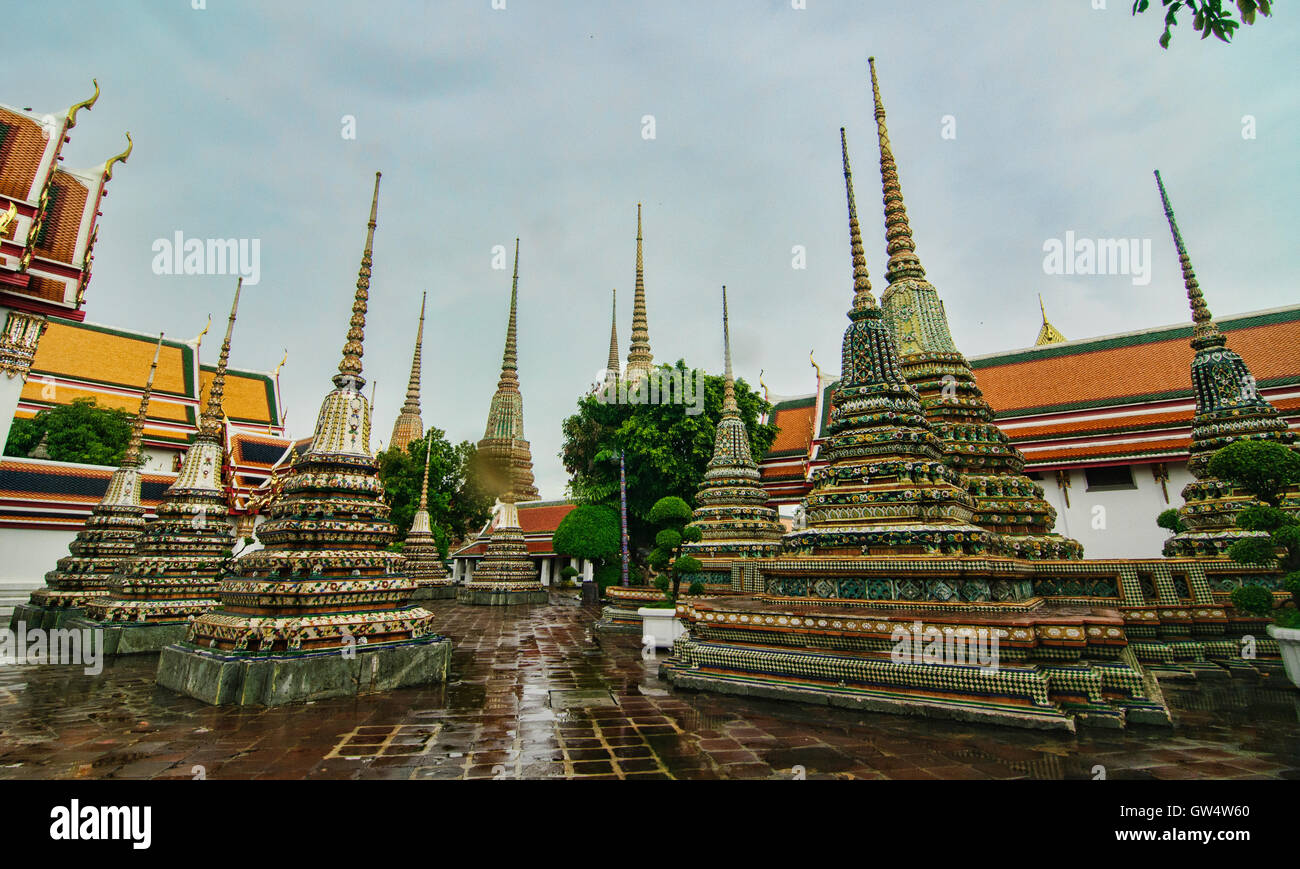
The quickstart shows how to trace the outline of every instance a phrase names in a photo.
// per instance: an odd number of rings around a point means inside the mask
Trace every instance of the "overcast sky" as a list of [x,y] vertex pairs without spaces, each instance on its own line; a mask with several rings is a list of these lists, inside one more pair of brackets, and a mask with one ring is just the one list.
[[[619,290],[619,348],[625,357],[630,337],[636,202],[643,202],[649,325],[654,358],[721,370],[718,287],[728,285],[736,373],[788,396],[813,391],[809,349],[833,373],[852,287],[837,129],[846,126],[872,285],[883,291],[884,240],[867,56],[874,53],[917,251],[944,300],[956,344],[969,356],[1032,345],[1040,323],[1036,294],[1069,339],[1182,322],[1188,317],[1178,267],[1150,171],[1161,168],[1212,311],[1222,315],[1295,303],[1300,135],[1293,70],[1300,29],[1286,4],[1228,45],[1198,39],[1186,21],[1163,52],[1158,13],[1131,18],[1129,0],[1033,2],[833,2],[647,2],[493,1],[257,4],[225,0],[92,3],[59,1],[9,8],[4,103],[54,113],[87,96],[97,76],[103,97],[73,130],[64,165],[89,167],[120,151],[130,129],[136,149],[110,185],[85,309],[88,321],[187,338],[225,318],[234,278],[154,275],[154,240],[171,237],[260,239],[261,281],[244,292],[231,355],[235,366],[268,371],[289,351],[281,382],[291,434],[309,434],[344,340],[375,169],[383,172],[363,373],[378,384],[373,447],[386,441],[405,390],[421,290],[430,292],[424,344],[423,420],[457,439],[479,440],[500,367],[511,273],[493,269],[493,247],[521,237],[519,345],[525,424],[543,497],[564,495],[560,426],[607,357],[611,287]],[[1078,237],[1151,239],[1150,283],[1125,275],[1046,275],[1043,244],[1070,231]],[[806,248],[806,269],[792,268],[793,246]],[[654,116],[654,139],[643,138],[643,116]],[[344,137],[344,116],[356,118],[355,139]],[[1254,117],[1255,138],[1243,138],[1244,115]]]

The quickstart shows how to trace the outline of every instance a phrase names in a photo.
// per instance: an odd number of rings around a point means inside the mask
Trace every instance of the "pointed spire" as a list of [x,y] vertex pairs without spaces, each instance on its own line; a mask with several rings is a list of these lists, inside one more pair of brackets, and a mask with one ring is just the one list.
[[724,396],[722,410],[723,416],[738,415],[739,411],[735,395],[735,391],[730,344],[726,288],[723,284],[722,291],[723,321],[725,367]]
[[421,309],[409,381],[406,395],[406,399],[401,412],[418,415],[420,411],[420,392],[422,365],[422,340],[427,292],[422,295]]
[[430,459],[432,443],[432,439],[426,431],[426,456],[418,512],[423,512],[427,514],[428,500],[427,496],[428,490]]
[[518,381],[516,372],[518,367],[517,348],[517,300],[519,253],[519,239],[517,237],[514,262],[511,297],[505,346],[503,354],[502,373],[499,388],[503,385],[517,385]]
[[841,126],[842,157],[848,207],[854,286],[853,311],[858,311],[876,307],[876,302],[871,293],[871,288],[857,213],[852,181],[850,163],[847,149],[845,129]]
[[616,289],[612,289],[612,315],[609,352],[606,369],[606,379],[616,379],[620,373],[620,365],[617,336],[617,314]]
[[1155,176],[1165,213],[1178,253],[1186,290],[1194,321],[1193,341],[1204,339],[1217,339],[1222,337],[1201,292],[1189,257],[1175,219],[1172,207],[1163,184],[1159,170],[1154,171]]
[[220,437],[225,416],[223,403],[225,382],[232,335],[240,296],[242,289],[242,276],[237,281],[237,287],[228,320],[227,328],[219,354],[218,363],[209,391],[208,401],[202,415],[199,430],[200,436]]
[[649,342],[648,324],[645,295],[641,203],[637,204],[636,268],[632,333],[625,375],[630,378],[651,371],[653,358]]
[[374,188],[365,244],[358,276],[350,325],[339,366],[339,372],[332,380],[340,388],[350,381],[359,389],[365,382],[361,376],[365,320],[372,263],[373,240],[377,222],[377,204],[381,173],[376,171]]
[[136,416],[132,422],[131,433],[127,448],[120,464],[121,467],[138,467],[143,465],[142,440],[150,397],[160,354],[164,333],[160,332],[159,338]]
[[900,278],[924,278],[925,273],[916,254],[898,177],[898,171],[889,142],[884,109],[880,94],[874,61],[874,57],[868,57],[869,62],[874,104],[874,116],[877,122],[880,151],[880,165],[886,226],[887,252],[890,258],[886,270],[886,279],[891,283]]
[[1046,345],[1067,342],[1067,338],[1049,322],[1046,316],[1044,304],[1040,293],[1038,297],[1040,304],[1040,310],[1042,314],[1042,325],[1034,346],[1042,346]]

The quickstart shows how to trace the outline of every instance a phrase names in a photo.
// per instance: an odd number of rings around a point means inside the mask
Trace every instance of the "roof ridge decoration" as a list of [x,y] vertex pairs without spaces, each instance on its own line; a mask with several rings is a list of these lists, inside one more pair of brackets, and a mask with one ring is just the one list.
[[1064,335],[1051,324],[1046,317],[1045,308],[1040,292],[1037,297],[1040,303],[1040,309],[1042,316],[1042,324],[1039,333],[1035,342],[1035,346],[1042,346],[1059,343],[1065,343],[1067,340]]
[[635,279],[632,334],[624,378],[637,379],[651,371],[653,364],[653,356],[649,342],[644,270],[641,203],[637,203],[637,225]]
[[[1184,505],[1178,510],[1188,530],[1168,538],[1163,551],[1169,556],[1211,556],[1223,553],[1232,543],[1244,537],[1259,536],[1263,532],[1246,532],[1236,527],[1237,513],[1256,502],[1246,493],[1235,490],[1207,474],[1209,459],[1220,449],[1238,440],[1271,441],[1289,446],[1295,438],[1286,421],[1260,393],[1257,382],[1242,358],[1227,346],[1227,340],[1215,322],[1201,292],[1159,171],[1154,172],[1164,212],[1176,247],[1193,320],[1191,381],[1196,403],[1188,468],[1195,480],[1183,488]],[[1300,493],[1293,492],[1284,497],[1284,507],[1300,510]]]
[[66,122],[65,131],[76,126],[76,117],[78,112],[83,109],[90,111],[97,102],[100,95],[100,90],[97,82],[97,78],[92,78],[92,84],[94,88],[94,92],[90,97],[69,107],[65,115]]

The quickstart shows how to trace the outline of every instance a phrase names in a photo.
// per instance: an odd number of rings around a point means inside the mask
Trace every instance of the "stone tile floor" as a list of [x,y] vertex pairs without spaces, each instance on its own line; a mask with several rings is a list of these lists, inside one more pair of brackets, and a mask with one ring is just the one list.
[[1163,684],[1177,724],[1170,729],[1086,730],[1075,736],[673,691],[656,677],[657,661],[644,659],[636,636],[593,634],[596,610],[557,603],[547,606],[496,608],[434,602],[440,631],[457,641],[449,684],[272,709],[212,708],[153,686],[156,655],[107,662],[100,677],[85,675],[79,667],[0,666],[0,778],[319,778],[472,779],[477,778],[732,779],[850,778],[881,779],[1093,778],[1099,765],[1109,779],[1268,778],[1300,779],[1300,694],[1288,685],[1229,681],[1208,685]]

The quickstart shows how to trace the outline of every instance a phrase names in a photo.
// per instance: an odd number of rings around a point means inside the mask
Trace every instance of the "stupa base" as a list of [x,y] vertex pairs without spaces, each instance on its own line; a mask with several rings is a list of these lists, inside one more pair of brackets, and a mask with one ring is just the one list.
[[281,654],[235,653],[202,648],[186,641],[162,649],[157,676],[158,685],[211,705],[275,706],[338,697],[354,696],[446,681],[453,647],[450,639],[431,634],[418,639],[391,644],[359,645],[350,649]]
[[70,619],[85,615],[85,607],[46,607],[29,603],[17,605],[11,615],[9,626],[10,630],[17,631],[20,623],[25,623],[28,630],[40,629],[49,630],[61,627]]
[[451,579],[434,583],[422,584],[417,582],[417,586],[411,596],[411,601],[439,600],[452,599],[456,597],[457,588],[455,582]]
[[458,603],[474,605],[485,605],[504,606],[549,603],[549,593],[541,584],[534,585],[508,586],[504,584],[490,583],[471,583],[456,589],[455,596]]
[[642,619],[638,612],[638,608],[664,600],[664,593],[655,587],[611,585],[604,590],[605,605],[602,609],[601,618],[595,624],[595,629],[602,632],[635,634],[639,637],[642,633]]
[[159,653],[165,646],[185,640],[189,621],[169,622],[99,622],[82,616],[67,619],[64,627],[88,632],[92,646],[100,654],[107,656]]

